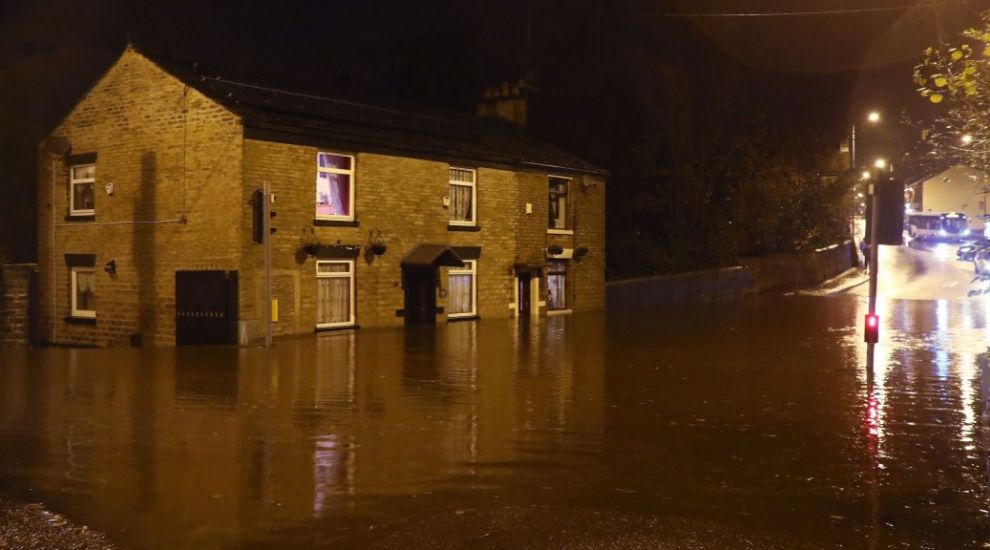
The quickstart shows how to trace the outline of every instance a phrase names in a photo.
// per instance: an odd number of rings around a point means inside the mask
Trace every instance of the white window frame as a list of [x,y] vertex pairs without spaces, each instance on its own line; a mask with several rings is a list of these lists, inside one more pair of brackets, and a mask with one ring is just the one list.
[[448,313],[448,318],[464,318],[477,316],[477,260],[463,260],[465,267],[450,267],[448,270],[448,293],[450,287],[449,278],[453,275],[463,275],[467,274],[471,275],[471,301],[472,307],[470,312],[456,313]]
[[[69,169],[70,183],[69,192],[70,216],[74,216],[95,215],[95,206],[91,209],[77,209],[75,205],[75,186],[81,184],[89,184],[93,185],[94,201],[95,204],[95,163],[87,163],[83,164],[78,164],[70,165]],[[92,166],[94,175],[92,178],[76,178],[75,173],[77,168],[83,168]]]
[[[563,299],[564,303],[562,308],[554,308],[547,297],[546,301],[548,314],[551,312],[565,312],[570,311],[571,304],[568,295],[568,278],[571,268],[569,260],[555,258],[548,260],[546,282],[549,289],[549,280],[551,275],[558,275],[562,274],[563,278],[563,287],[564,292]],[[550,262],[560,262],[563,266],[563,271],[553,271]]]
[[[332,260],[318,260],[315,267],[317,279],[324,278],[348,278],[350,295],[349,304],[349,320],[344,322],[332,323],[317,323],[315,328],[329,328],[350,327],[355,325],[355,301],[356,297],[355,282],[355,260],[337,259]],[[321,273],[319,267],[325,264],[344,264],[348,265],[348,272],[337,272]]]
[[458,220],[448,219],[448,224],[454,226],[461,226],[472,227],[477,225],[477,170],[469,168],[454,166],[450,166],[448,172],[449,176],[452,170],[460,170],[472,173],[472,179],[471,183],[460,182],[460,181],[455,182],[452,177],[449,177],[448,196],[448,201],[451,201],[451,194],[449,191],[449,185],[459,185],[471,188],[471,216],[470,220]]
[[573,178],[562,176],[547,174],[547,181],[548,215],[550,208],[550,201],[549,197],[551,180],[564,180],[566,185],[564,204],[564,228],[557,228],[549,227],[549,217],[548,219],[547,234],[573,235],[575,230],[571,227],[572,221],[570,218],[570,198],[572,194],[571,190]]
[[[96,319],[96,310],[82,310],[77,308],[77,276],[81,273],[88,273],[93,275],[95,285],[95,268],[91,267],[72,267],[70,271],[71,313],[71,317],[78,318]],[[95,290],[94,295],[95,298]]]
[[[334,215],[316,214],[314,218],[318,220],[345,221],[353,221],[355,217],[356,206],[354,200],[356,181],[356,159],[355,155],[341,153],[329,151],[318,151],[316,160],[317,174],[316,181],[319,181],[319,173],[349,175],[348,197],[349,211],[348,215]],[[348,170],[333,168],[326,168],[319,165],[319,155],[331,155],[341,157],[345,157],[350,159],[350,169]],[[315,203],[314,205],[314,214],[315,212]]]

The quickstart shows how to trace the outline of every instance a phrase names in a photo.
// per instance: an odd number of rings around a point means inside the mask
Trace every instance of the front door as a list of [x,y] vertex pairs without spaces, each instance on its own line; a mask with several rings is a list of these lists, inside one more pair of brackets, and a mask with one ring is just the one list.
[[407,267],[403,268],[405,302],[404,309],[405,325],[432,325],[436,323],[436,288],[437,268],[432,267]]
[[520,273],[518,276],[517,291],[518,295],[517,302],[518,308],[517,317],[522,318],[528,318],[531,311],[530,299],[531,295],[530,287],[531,281],[531,275],[528,273]]

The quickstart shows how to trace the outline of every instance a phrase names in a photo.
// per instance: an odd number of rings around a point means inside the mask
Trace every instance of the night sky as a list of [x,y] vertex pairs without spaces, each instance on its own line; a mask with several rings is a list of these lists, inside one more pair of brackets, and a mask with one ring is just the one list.
[[[926,104],[912,91],[911,70],[924,47],[954,38],[965,25],[976,24],[978,11],[990,8],[990,0],[951,1],[859,0],[742,0],[594,1],[512,0],[485,2],[476,0],[356,2],[191,2],[129,3],[121,0],[0,2],[0,160],[14,177],[3,178],[7,212],[33,209],[33,176],[28,167],[35,145],[131,41],[144,50],[179,60],[196,60],[259,83],[338,95],[395,98],[459,110],[471,110],[484,87],[527,76],[539,90],[531,101],[532,130],[613,171],[612,183],[622,184],[622,150],[640,145],[644,138],[626,123],[654,116],[666,151],[659,163],[674,163],[709,138],[709,130],[734,131],[717,114],[753,105],[771,111],[780,135],[804,130],[809,142],[836,143],[858,115],[879,108],[893,124],[904,110],[925,112]],[[912,134],[890,124],[861,138],[860,154],[873,155],[871,141],[878,147],[903,148]],[[33,250],[33,232],[7,226],[0,235],[17,257],[30,259],[31,253],[10,244],[25,237]],[[753,13],[793,13],[762,17]],[[805,12],[854,10],[809,15]]]

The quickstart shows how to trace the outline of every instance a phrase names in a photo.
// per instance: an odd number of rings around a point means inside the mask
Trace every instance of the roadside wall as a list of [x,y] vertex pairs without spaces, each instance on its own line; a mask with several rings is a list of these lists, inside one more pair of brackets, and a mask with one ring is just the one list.
[[856,251],[852,241],[805,254],[777,255],[759,258],[749,258],[742,261],[740,266],[688,273],[612,281],[606,283],[606,304],[609,309],[630,309],[650,307],[673,301],[708,299],[758,292],[778,291],[799,288],[820,283],[857,265]]
[[37,279],[37,264],[12,264],[3,266],[0,272],[0,347],[26,347],[30,345],[35,335],[33,319],[34,305],[36,301]]

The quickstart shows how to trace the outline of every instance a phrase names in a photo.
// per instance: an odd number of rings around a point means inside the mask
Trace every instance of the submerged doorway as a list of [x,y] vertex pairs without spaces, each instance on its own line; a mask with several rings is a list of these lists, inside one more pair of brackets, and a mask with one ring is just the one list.
[[519,273],[517,279],[517,314],[519,318],[528,318],[531,313],[531,293],[530,289],[531,285],[531,277],[530,273]]
[[434,325],[436,321],[436,291],[437,267],[431,266],[427,267],[403,267],[404,293],[404,312],[406,325]]
[[403,259],[401,264],[404,294],[404,308],[402,312],[407,326],[416,325],[435,325],[437,312],[436,299],[438,288],[438,266],[464,267],[464,262],[449,246],[440,244],[418,244]]

